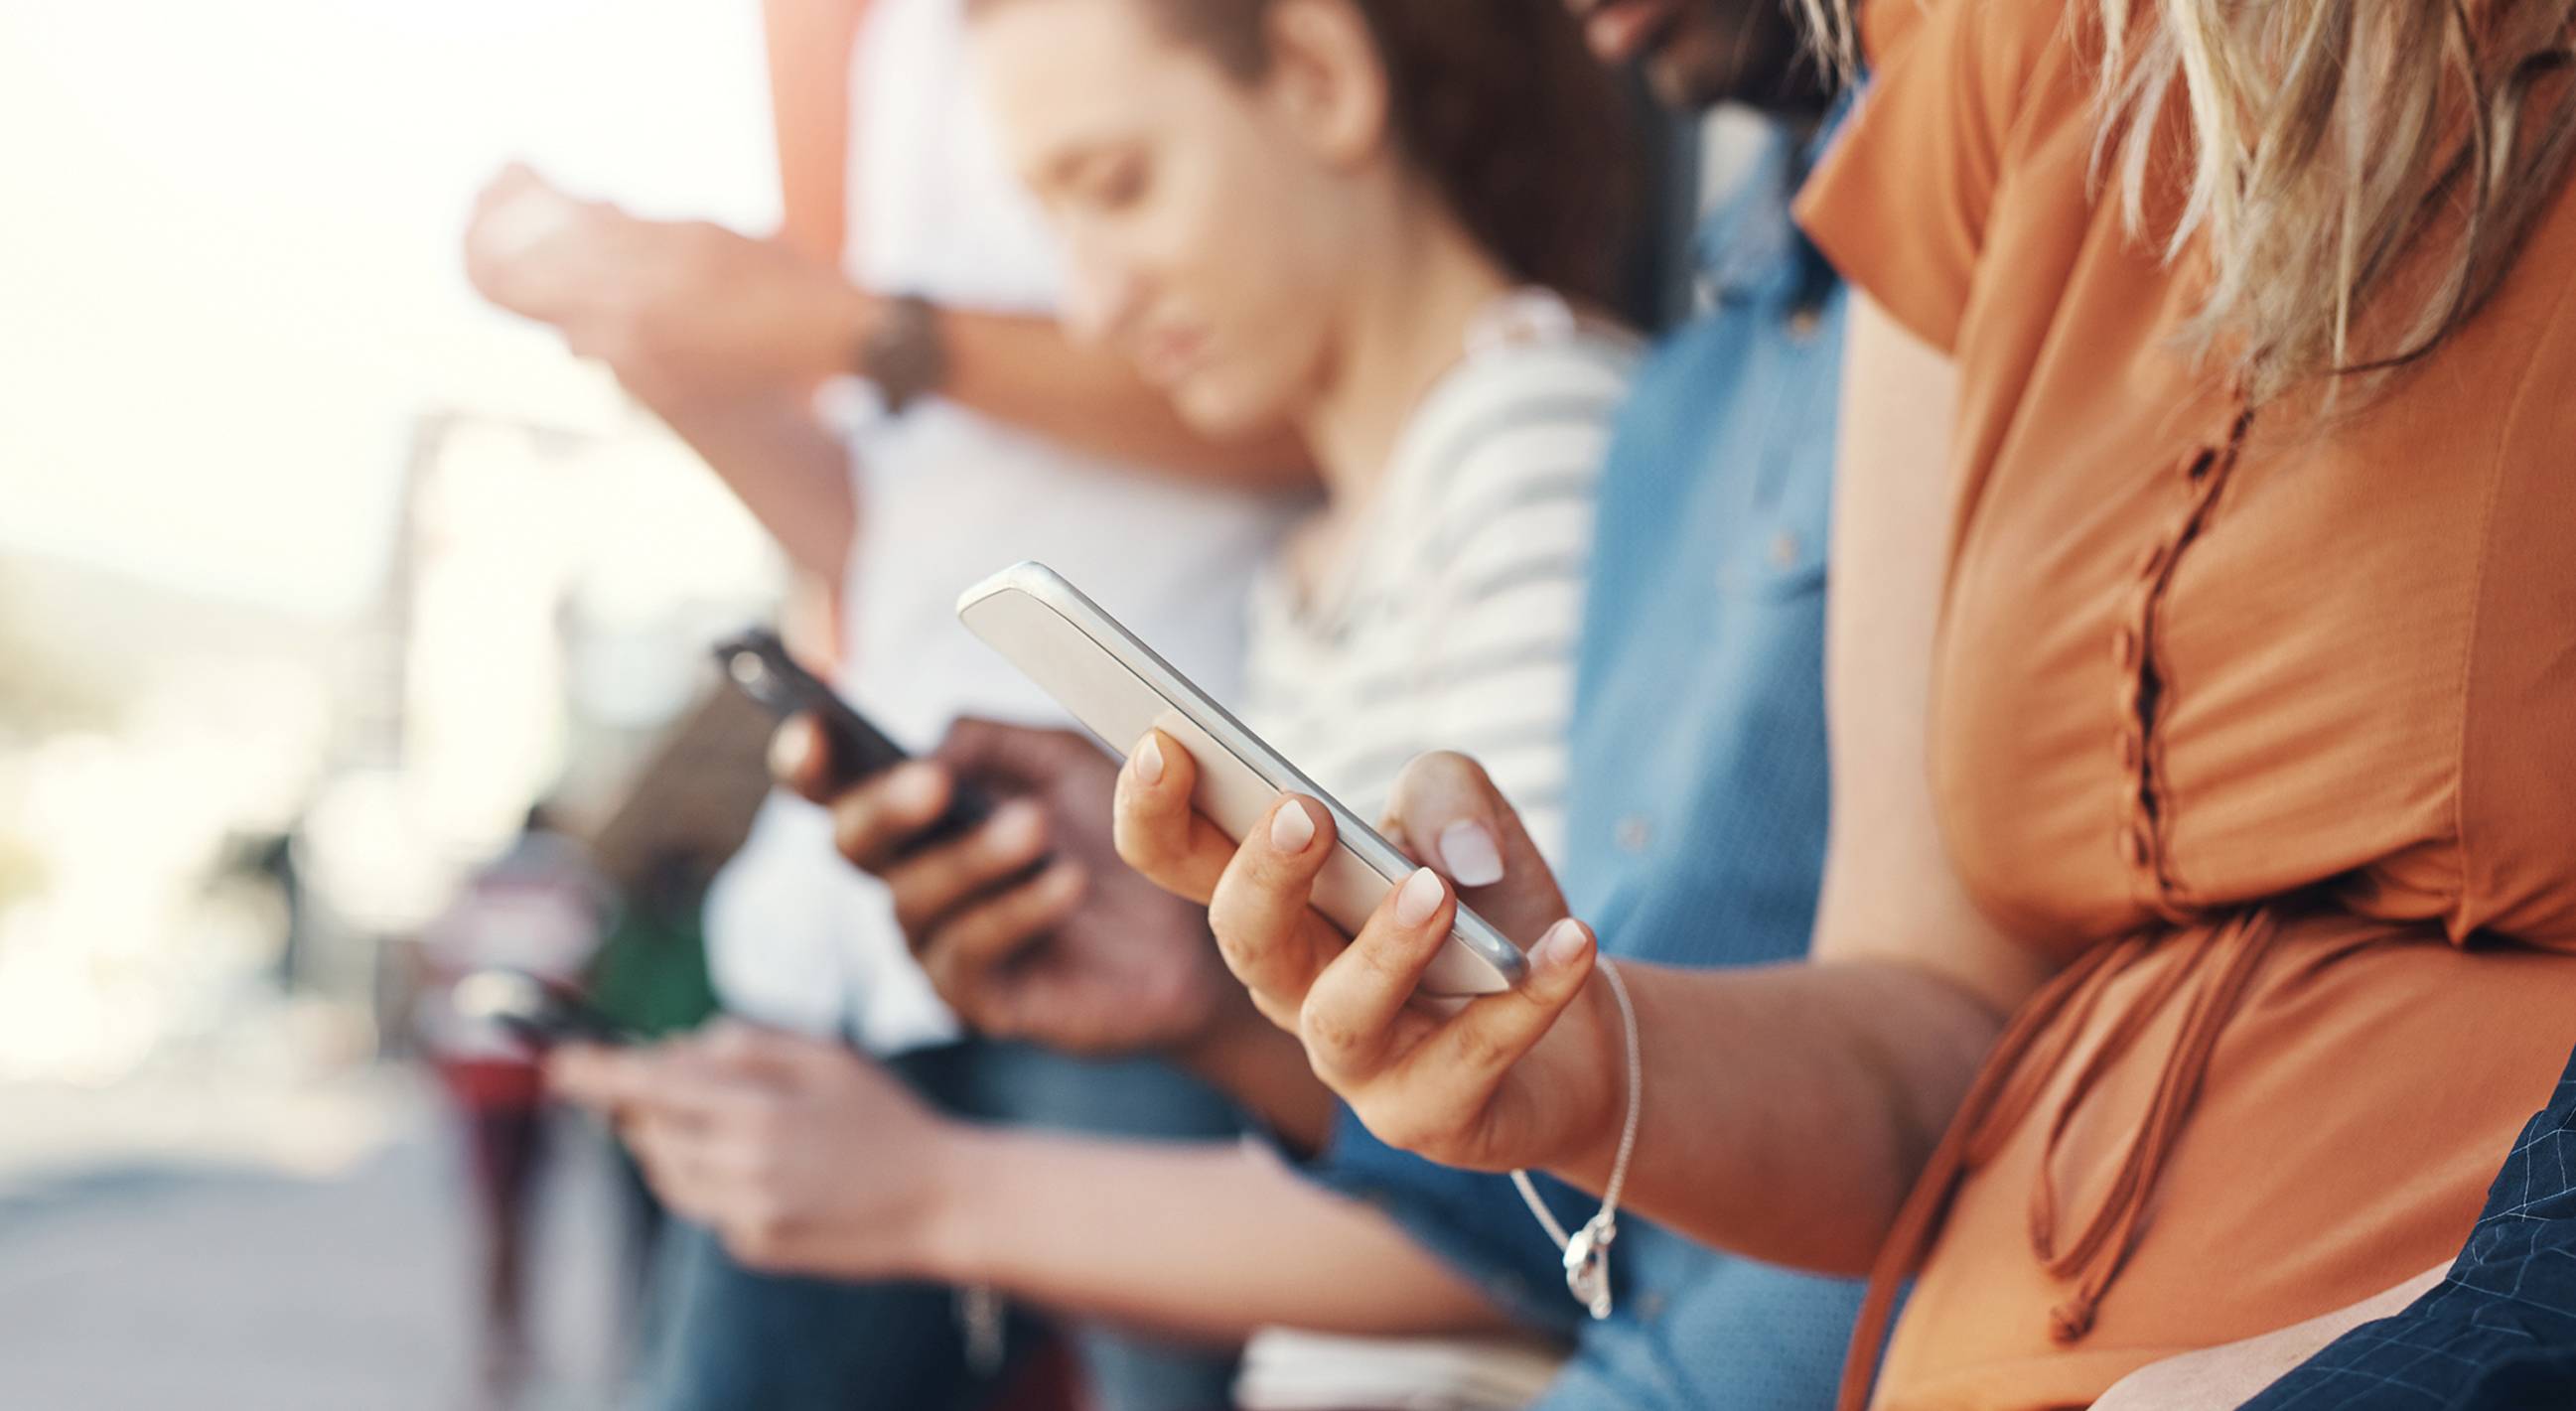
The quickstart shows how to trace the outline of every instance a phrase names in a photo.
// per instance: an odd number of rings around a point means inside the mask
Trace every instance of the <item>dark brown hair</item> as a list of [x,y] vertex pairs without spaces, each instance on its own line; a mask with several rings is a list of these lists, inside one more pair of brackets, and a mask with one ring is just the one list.
[[[1392,127],[1401,151],[1444,200],[1463,227],[1516,277],[1584,299],[1607,304],[1615,294],[1641,171],[1629,110],[1608,73],[1593,58],[1563,0],[1345,0],[1366,20],[1387,76]],[[1167,34],[1207,53],[1224,71],[1248,83],[1266,74],[1271,58],[1266,18],[1274,0],[1141,0]]]

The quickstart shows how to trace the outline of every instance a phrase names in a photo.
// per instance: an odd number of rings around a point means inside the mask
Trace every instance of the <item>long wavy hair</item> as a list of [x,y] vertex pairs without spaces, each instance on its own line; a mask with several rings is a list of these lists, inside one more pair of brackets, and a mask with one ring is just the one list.
[[[2099,25],[2102,55],[2096,173],[2114,192],[2131,231],[2176,257],[2196,242],[2205,254],[2211,283],[2181,337],[2259,403],[2321,378],[2365,381],[2425,358],[2472,318],[2501,283],[2576,151],[2575,0],[2069,0],[2070,20]],[[1857,58],[1852,0],[1799,0],[1819,48],[1847,67]],[[2160,118],[2172,104],[2188,116],[2190,147],[2177,187],[2175,162],[2158,158]]]

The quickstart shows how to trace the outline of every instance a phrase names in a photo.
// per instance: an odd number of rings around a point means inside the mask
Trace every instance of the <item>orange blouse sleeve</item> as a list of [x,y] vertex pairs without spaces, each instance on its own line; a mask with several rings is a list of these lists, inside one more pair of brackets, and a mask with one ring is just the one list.
[[2039,60],[2074,0],[1870,0],[1864,34],[1874,73],[1855,111],[1799,199],[1796,216],[1810,237],[1845,277],[1914,333],[1945,352],[1955,352],[1961,320],[1969,301],[2009,143]]

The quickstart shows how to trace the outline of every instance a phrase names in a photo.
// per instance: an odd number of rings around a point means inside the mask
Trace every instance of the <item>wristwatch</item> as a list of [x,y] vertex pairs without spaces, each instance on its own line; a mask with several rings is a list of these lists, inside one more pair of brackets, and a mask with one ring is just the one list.
[[937,390],[947,379],[947,351],[940,333],[937,307],[920,296],[907,294],[879,300],[860,337],[857,355],[859,372],[876,386],[887,412],[900,415],[914,399]]

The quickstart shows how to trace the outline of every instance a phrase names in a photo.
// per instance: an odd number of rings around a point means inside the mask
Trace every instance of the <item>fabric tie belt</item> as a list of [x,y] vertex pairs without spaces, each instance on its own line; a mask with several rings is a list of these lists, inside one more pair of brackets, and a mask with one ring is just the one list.
[[[2153,930],[2097,946],[2048,982],[2019,1009],[1996,1043],[1891,1229],[1874,1266],[1847,1357],[1839,1405],[1842,1411],[1864,1411],[1875,1379],[1897,1288],[1925,1257],[1962,1178],[1995,1157],[2067,1064],[2109,991],[2122,976],[2161,948],[2187,947],[2114,1022],[2052,1113],[2027,1214],[2032,1252],[2048,1275],[2075,1281],[2071,1295],[2051,1311],[2050,1337],[2063,1345],[2089,1333],[2101,1300],[2135,1247],[2157,1182],[2196,1102],[2220,1036],[2243,1002],[2280,929],[2270,908],[2255,908],[2187,933]],[[2070,1239],[2063,1229],[2055,1172],[2057,1152],[2074,1119],[2111,1069],[2187,985],[2193,987],[2181,1026],[2106,1194]]]

